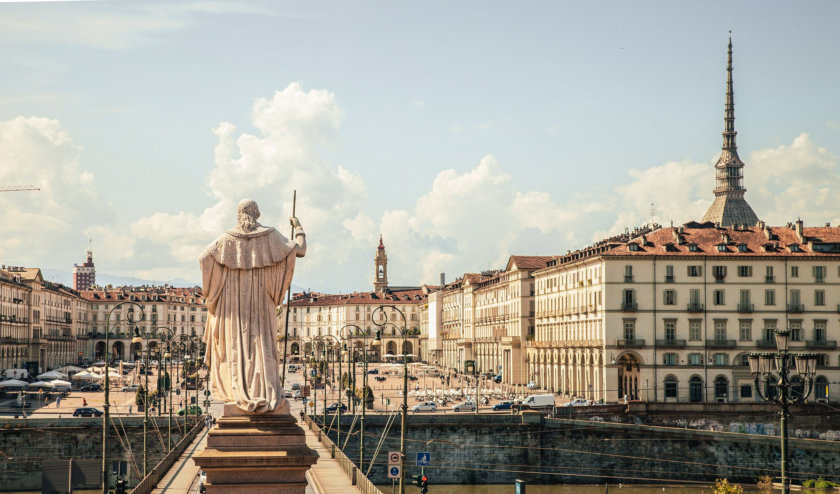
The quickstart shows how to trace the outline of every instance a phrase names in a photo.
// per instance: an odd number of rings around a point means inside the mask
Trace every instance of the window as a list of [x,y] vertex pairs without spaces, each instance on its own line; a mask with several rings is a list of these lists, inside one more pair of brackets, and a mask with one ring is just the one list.
[[674,290],[664,290],[663,295],[664,296],[663,300],[663,304],[666,305],[675,305],[676,303],[676,291]]
[[742,309],[750,308],[749,307],[751,303],[750,289],[741,289],[739,293],[739,303]]
[[716,341],[726,340],[726,321],[718,320],[714,322],[714,337]]
[[752,398],[752,385],[746,384],[740,386],[740,398]]
[[635,303],[634,290],[630,289],[624,289],[623,292],[623,298],[622,309],[629,310],[635,310]]
[[813,273],[816,283],[825,283],[826,266],[813,266]]
[[717,366],[727,366],[728,364],[728,354],[724,353],[715,353],[714,356],[714,365]]
[[640,245],[639,244],[634,242],[634,243],[627,244],[630,251],[640,251],[641,249]]
[[692,353],[688,355],[689,359],[689,365],[702,365],[703,356],[699,353]]
[[691,252],[698,252],[699,250],[698,245],[695,243],[691,243],[688,245],[690,253]]
[[717,282],[723,282],[726,276],[726,266],[713,266],[713,275],[715,278]]
[[801,300],[800,291],[799,289],[791,289],[790,292],[790,301],[791,305],[799,305],[801,304]]
[[699,289],[690,289],[689,294],[689,303],[690,305],[689,310],[700,310],[700,293]]
[[765,305],[771,306],[775,305],[775,290],[773,289],[768,289],[766,290],[765,291]]
[[687,275],[690,277],[697,277],[701,276],[702,269],[702,266],[696,265],[689,265],[691,266],[687,266]]
[[718,244],[717,246],[717,250],[720,252],[725,252],[727,251],[727,247],[726,244]]
[[676,320],[666,320],[664,323],[665,340],[670,341],[674,341],[676,338]]
[[665,282],[668,283],[673,283],[674,281],[674,269],[673,265],[666,265],[665,268]]
[[677,365],[677,354],[675,353],[664,353],[663,356],[663,365],[674,366],[672,365]]
[[826,342],[826,321],[814,321],[814,340],[817,342]]
[[624,340],[635,340],[635,320],[624,320]]
[[741,320],[739,326],[739,339],[742,341],[747,341],[752,340],[751,331],[751,320]]
[[633,280],[633,269],[632,265],[626,265],[625,268],[625,282],[632,282]]
[[776,322],[775,320],[765,320],[764,325],[764,341],[771,342],[775,340]]
[[725,303],[725,294],[724,290],[715,290],[713,293],[713,300],[715,305],[724,305]]
[[825,291],[820,289],[821,290],[815,290],[814,295],[814,304],[817,306],[824,306],[825,304]]
[[694,341],[701,341],[701,320],[689,320],[689,340]]
[[675,376],[669,376],[665,378],[665,398],[677,398],[678,394],[678,382]]
[[765,282],[769,283],[773,283],[774,281],[774,270],[773,266],[766,266],[765,275]]
[[801,321],[789,321],[790,337],[790,341],[802,341],[802,325]]
[[751,277],[752,275],[752,266],[738,266],[738,276],[741,277]]
[[791,277],[795,278],[799,276],[799,271],[798,266],[791,266]]

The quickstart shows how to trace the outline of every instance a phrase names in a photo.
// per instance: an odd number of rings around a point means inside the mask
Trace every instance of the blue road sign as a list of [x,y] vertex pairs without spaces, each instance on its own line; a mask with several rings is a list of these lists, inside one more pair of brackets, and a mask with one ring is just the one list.
[[388,477],[391,478],[400,478],[400,466],[398,465],[390,465],[388,471]]
[[429,452],[418,452],[416,458],[416,465],[419,466],[429,466],[430,464],[430,459],[431,457]]

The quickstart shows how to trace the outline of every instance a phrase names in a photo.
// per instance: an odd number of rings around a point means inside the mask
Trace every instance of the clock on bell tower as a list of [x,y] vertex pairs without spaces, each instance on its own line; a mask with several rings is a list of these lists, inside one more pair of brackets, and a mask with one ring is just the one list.
[[377,292],[384,290],[388,286],[387,273],[387,256],[385,252],[385,248],[383,242],[381,234],[380,237],[380,241],[374,261],[375,265],[374,282],[374,290]]

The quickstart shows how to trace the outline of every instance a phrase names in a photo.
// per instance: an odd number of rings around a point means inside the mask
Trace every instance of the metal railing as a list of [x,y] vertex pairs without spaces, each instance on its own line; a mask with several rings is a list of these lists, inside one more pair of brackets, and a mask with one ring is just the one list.
[[704,305],[698,302],[691,302],[687,304],[687,312],[702,312],[704,309]]
[[837,340],[827,340],[821,339],[819,340],[806,340],[806,349],[837,349]]
[[617,347],[626,348],[640,348],[644,347],[645,343],[645,339],[619,339],[615,342]]
[[686,339],[679,339],[668,338],[664,339],[656,339],[656,346],[662,348],[684,348],[686,345]]
[[633,312],[637,311],[637,303],[635,302],[631,302],[624,301],[621,305],[621,309],[622,311]]
[[338,464],[348,477],[353,485],[363,494],[383,494],[357,467],[331,440],[328,436],[311,418],[308,414],[304,414],[304,420],[310,430],[316,431],[320,442],[331,452],[331,456]]
[[148,494],[152,492],[156,486],[180,457],[187,448],[193,441],[197,435],[205,426],[205,420],[201,419],[195,425],[172,449],[130,492],[130,494]]
[[735,348],[736,344],[736,340],[724,339],[714,339],[706,341],[706,347],[714,349],[728,349]]

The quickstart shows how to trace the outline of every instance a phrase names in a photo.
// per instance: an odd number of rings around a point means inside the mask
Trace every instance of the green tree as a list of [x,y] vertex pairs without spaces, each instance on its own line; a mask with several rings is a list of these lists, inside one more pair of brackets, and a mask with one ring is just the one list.
[[168,392],[171,386],[171,378],[168,372],[162,373],[158,379],[158,389],[164,392]]
[[717,479],[716,483],[713,490],[713,494],[743,494],[743,488],[738,484],[730,484],[727,479]]
[[143,406],[145,403],[147,392],[147,391],[142,385],[137,389],[135,399],[135,404],[139,406]]

